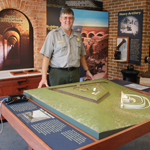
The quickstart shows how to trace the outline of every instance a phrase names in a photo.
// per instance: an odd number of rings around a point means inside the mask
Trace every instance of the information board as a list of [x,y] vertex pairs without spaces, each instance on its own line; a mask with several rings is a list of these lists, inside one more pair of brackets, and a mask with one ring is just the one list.
[[69,125],[50,113],[40,107],[34,103],[30,101],[26,102],[25,102],[8,105],[5,104],[6,107],[15,115],[29,128],[51,148],[55,150],[73,150],[81,147],[94,142],[94,140],[92,139],[80,132],[76,129]]
[[143,15],[143,10],[137,10],[133,11],[128,11],[118,12],[118,36],[125,37],[130,37],[130,46],[129,59],[129,63],[140,65],[141,63],[141,56],[142,38],[142,33]]

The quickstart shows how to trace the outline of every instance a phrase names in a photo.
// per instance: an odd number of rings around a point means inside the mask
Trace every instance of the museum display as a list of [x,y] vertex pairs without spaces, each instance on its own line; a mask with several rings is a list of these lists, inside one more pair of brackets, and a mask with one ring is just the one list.
[[[145,109],[140,109],[140,111],[137,109],[126,109],[120,108],[121,98],[121,90],[125,93],[130,94],[142,96],[147,97],[145,98],[150,99],[150,96],[145,95],[127,88],[105,79],[99,79],[97,80],[87,81],[76,83],[62,85],[37,89],[29,90],[25,90],[24,93],[26,96],[32,99],[39,104],[57,115],[63,119],[97,139],[101,139],[108,136],[139,123],[140,123],[149,119],[149,108]],[[90,84],[92,87],[91,91],[88,94],[92,96],[93,89],[96,93],[97,84],[99,84],[110,93],[100,101],[95,103],[92,101],[86,100],[81,97],[58,91],[59,90],[53,90],[54,88],[63,90],[71,93],[75,93],[77,95],[82,93],[87,92],[88,88],[90,89]],[[78,90],[76,89],[78,84],[80,85]],[[146,105],[148,105],[147,103],[146,101]]]

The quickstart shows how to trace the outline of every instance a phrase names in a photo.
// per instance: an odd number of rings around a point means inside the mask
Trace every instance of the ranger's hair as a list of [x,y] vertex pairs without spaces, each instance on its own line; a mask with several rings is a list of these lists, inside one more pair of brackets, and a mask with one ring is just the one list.
[[60,17],[61,17],[65,14],[72,14],[74,18],[74,13],[72,9],[68,8],[65,8],[61,10],[60,13]]

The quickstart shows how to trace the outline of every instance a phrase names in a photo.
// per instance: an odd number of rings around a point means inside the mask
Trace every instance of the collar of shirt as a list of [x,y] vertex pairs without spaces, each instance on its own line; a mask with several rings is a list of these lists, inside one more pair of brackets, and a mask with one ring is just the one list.
[[[70,38],[72,38],[74,36],[78,36],[78,35],[75,30],[72,29],[72,30]],[[62,36],[67,35],[68,36],[65,32],[61,26],[60,27],[61,34]]]

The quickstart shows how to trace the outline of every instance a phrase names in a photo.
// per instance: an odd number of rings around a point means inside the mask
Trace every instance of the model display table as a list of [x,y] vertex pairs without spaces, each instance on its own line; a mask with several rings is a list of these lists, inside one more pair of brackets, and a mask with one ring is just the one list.
[[[138,110],[134,109],[124,109],[120,107],[121,103],[121,91],[126,94],[133,94],[141,96],[144,96],[150,100],[150,96],[145,95],[129,89],[112,82],[105,79],[99,79],[101,80],[86,81],[86,82],[70,84],[66,85],[59,86],[55,86],[58,90],[52,90],[54,87],[43,88],[24,91],[24,94],[36,102],[65,120],[69,122],[90,135],[97,139],[101,139],[108,136],[127,128],[140,123],[149,119],[150,118],[149,111],[150,113],[150,108]],[[102,83],[106,83],[101,85],[109,91],[109,95],[101,101],[99,103],[95,103],[78,97],[79,96],[74,96],[64,93],[57,91],[60,89],[77,85],[78,84],[82,85],[89,84],[89,88],[91,83],[96,85],[98,83]],[[78,95],[78,91],[76,94]]]
[[[2,104],[1,110],[2,114],[5,118],[12,126],[25,140],[28,144],[30,149],[58,150],[58,149],[62,150],[68,148],[71,150],[71,147],[75,147],[73,143],[78,146],[77,150],[94,150],[115,149],[145,134],[150,132],[150,123],[149,114],[150,108],[137,110],[120,108],[120,101],[121,91],[123,90],[124,93],[128,93],[143,95],[149,99],[150,96],[148,96],[119,85],[110,81],[103,79],[99,79],[101,80],[90,81],[77,84],[94,84],[98,82],[108,82],[102,85],[109,91],[109,95],[101,101],[97,103],[88,100],[82,99],[73,95],[70,95],[59,92],[55,89],[57,89],[69,86],[66,85],[51,87],[24,91],[24,93],[30,97],[31,99],[27,102],[9,105]],[[61,138],[63,134],[65,141],[70,140],[68,146],[66,143],[64,146],[62,140],[56,140]],[[47,123],[52,123],[57,120],[54,126],[50,125],[47,129]],[[35,114],[41,112],[45,114],[43,117]],[[64,128],[68,130],[67,126],[69,126],[73,129],[64,132]],[[62,118],[68,119],[68,121],[73,120],[72,124],[66,121]],[[97,140],[91,136],[95,136],[96,134],[97,138],[101,138],[103,139]],[[86,128],[82,130],[78,128],[83,126]],[[76,136],[78,136],[80,140],[76,142]],[[79,144],[81,140],[84,146]],[[57,132],[52,133],[53,129]],[[84,130],[86,130],[89,134],[85,133]],[[71,86],[76,84],[68,84]],[[46,114],[49,117],[45,117]],[[45,125],[42,128],[41,125]],[[48,140],[50,136],[51,140]],[[89,139],[87,144],[87,139]],[[59,130],[57,129],[59,126]],[[55,115],[58,114],[59,116]]]

